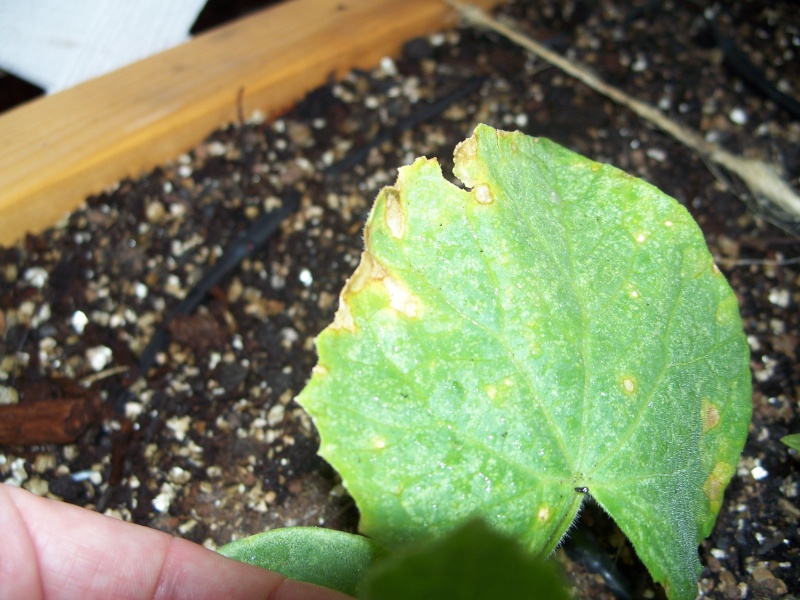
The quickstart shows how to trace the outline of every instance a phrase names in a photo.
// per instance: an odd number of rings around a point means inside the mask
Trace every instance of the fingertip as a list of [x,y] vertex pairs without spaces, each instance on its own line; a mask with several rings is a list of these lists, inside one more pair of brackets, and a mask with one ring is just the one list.
[[27,598],[33,600],[43,597],[35,543],[26,521],[19,509],[17,502],[23,502],[28,492],[0,482],[0,521],[2,528],[0,554],[0,598]]
[[228,558],[191,542],[154,530],[109,518],[77,507],[36,497],[28,492],[0,484],[0,522],[4,523],[3,546],[0,550],[0,598],[32,598],[51,597],[55,598],[84,597],[134,598],[140,600],[333,600],[353,600],[350,596],[314,585],[288,579],[277,573]]

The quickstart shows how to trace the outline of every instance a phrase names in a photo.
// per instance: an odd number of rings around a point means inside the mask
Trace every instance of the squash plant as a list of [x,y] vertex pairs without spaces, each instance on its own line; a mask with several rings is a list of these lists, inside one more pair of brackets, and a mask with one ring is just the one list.
[[447,183],[436,160],[421,158],[401,169],[396,185],[381,190],[365,226],[365,247],[360,264],[343,289],[335,319],[316,339],[319,361],[298,401],[313,418],[321,438],[320,454],[336,468],[361,512],[360,529],[383,554],[442,539],[472,518],[481,518],[493,530],[518,542],[533,556],[547,556],[560,544],[589,495],[617,522],[656,581],[663,585],[669,598],[695,598],[700,567],[697,546],[711,531],[744,443],[751,414],[749,352],[734,293],[715,265],[696,223],[679,203],[648,184],[613,167],[588,160],[548,140],[481,126],[455,149],[455,173],[466,189]]

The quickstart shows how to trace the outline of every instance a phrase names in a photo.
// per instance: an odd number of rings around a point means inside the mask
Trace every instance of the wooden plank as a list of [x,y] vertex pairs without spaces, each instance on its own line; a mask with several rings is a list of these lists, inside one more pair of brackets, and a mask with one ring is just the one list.
[[[0,244],[9,244],[27,232],[36,232],[53,224],[87,197],[126,176],[135,176],[188,150],[221,124],[237,120],[237,97],[245,116],[258,108],[271,117],[286,109],[334,73],[340,75],[353,67],[371,68],[385,55],[395,55],[405,41],[455,23],[455,11],[438,0],[292,0],[196,37],[190,42],[60,93],[31,102],[0,116]],[[489,7],[499,0],[473,0],[474,4]]]

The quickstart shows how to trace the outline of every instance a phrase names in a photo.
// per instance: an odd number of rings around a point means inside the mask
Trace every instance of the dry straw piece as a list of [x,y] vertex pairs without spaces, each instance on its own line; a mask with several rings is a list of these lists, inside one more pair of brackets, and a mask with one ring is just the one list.
[[755,199],[760,202],[766,202],[785,220],[793,224],[796,229],[800,224],[800,198],[781,176],[777,167],[759,160],[747,159],[733,154],[706,140],[693,130],[667,118],[655,107],[631,97],[619,89],[609,85],[585,68],[552,51],[521,32],[493,18],[480,8],[451,0],[446,1],[455,7],[466,21],[474,25],[488,27],[582,82],[599,93],[630,109],[642,118],[650,122],[699,154],[705,161],[722,167],[735,174],[744,182]]

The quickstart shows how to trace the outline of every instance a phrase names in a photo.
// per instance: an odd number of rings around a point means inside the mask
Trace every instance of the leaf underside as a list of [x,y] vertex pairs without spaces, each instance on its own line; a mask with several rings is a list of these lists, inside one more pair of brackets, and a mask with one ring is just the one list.
[[219,549],[219,553],[227,557],[277,572],[289,578],[319,585],[351,595],[355,594],[369,567],[386,553],[379,545],[365,537],[325,528],[307,527],[291,527],[271,530],[227,544]]
[[586,490],[620,525],[652,574],[673,598],[694,598],[700,565],[696,545],[710,533],[745,440],[751,413],[749,355],[735,295],[714,264],[699,229],[683,206],[653,187],[610,166],[592,162],[548,140],[481,127],[455,150],[455,173],[468,189],[447,183],[436,160],[419,159],[401,170],[395,186],[382,189],[368,219],[361,263],[343,289],[334,323],[317,337],[318,365],[298,400],[312,416],[321,436],[320,454],[337,469],[361,512],[361,531],[392,548],[444,533],[472,515],[479,515],[538,554],[553,551],[577,515]]

